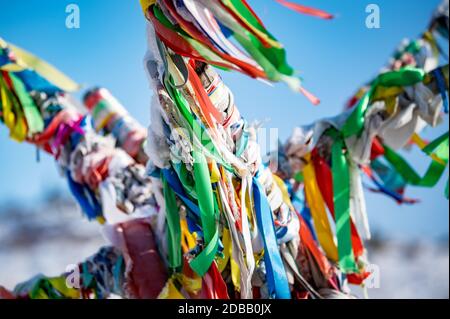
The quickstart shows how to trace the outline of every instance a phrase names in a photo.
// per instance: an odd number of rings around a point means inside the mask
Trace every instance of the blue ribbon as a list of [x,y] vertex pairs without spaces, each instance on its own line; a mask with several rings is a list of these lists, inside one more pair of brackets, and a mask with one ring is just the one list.
[[254,198],[254,202],[257,222],[264,245],[264,258],[266,270],[267,284],[270,296],[279,299],[289,299],[291,298],[289,286],[281,256],[278,248],[272,212],[266,196],[262,187],[255,177],[253,180]]
[[377,188],[379,192],[383,193],[392,198],[396,201],[400,203],[409,203],[405,200],[405,196],[401,194],[402,190],[406,187],[406,184],[402,177],[389,166],[387,166],[377,159],[375,159],[371,164],[372,169],[376,175],[369,176],[370,178]]
[[[188,228],[191,233],[197,233],[198,237],[203,237],[203,232],[197,221],[200,217],[200,211],[198,205],[194,204],[187,196],[179,179],[178,176],[174,170],[169,168],[170,169],[161,169],[162,173],[168,184],[179,198],[181,199],[188,209],[188,211],[193,213],[195,215],[190,217],[188,213],[186,220],[187,220]],[[221,241],[219,239],[219,244],[218,251],[222,252],[224,247]]]
[[14,74],[22,80],[28,92],[30,92],[34,90],[47,93],[47,94],[54,95],[55,93],[62,92],[62,90],[54,85],[44,78],[42,77],[36,72],[32,70],[27,69],[19,72],[14,72]]
[[[389,189],[383,185],[380,181],[377,180],[375,176],[371,176],[370,178],[377,188],[378,189],[374,191],[378,191],[390,197],[399,203],[411,204],[407,201],[405,201],[405,197],[402,195],[401,194]],[[370,187],[366,187],[369,188],[370,190]]]
[[290,184],[286,184],[291,198],[292,203],[294,207],[300,214],[306,224],[312,235],[314,240],[317,242],[317,236],[314,229],[312,222],[312,217],[311,212],[309,208],[306,204],[303,191],[299,190],[296,192],[294,192],[293,188]]
[[449,112],[449,108],[447,95],[446,91],[447,91],[446,85],[441,72],[442,72],[441,69],[438,69],[433,71],[434,75],[435,75],[437,84],[442,97],[444,109],[444,111],[447,115]]
[[100,204],[96,198],[94,193],[83,185],[76,182],[71,178],[69,170],[66,174],[68,179],[69,187],[73,195],[88,218],[90,220],[94,219],[98,217],[102,216],[102,208]]
[[177,195],[185,204],[190,211],[195,214],[196,218],[200,216],[200,212],[199,207],[195,204],[188,198],[178,177],[174,170],[170,169],[164,169],[162,170],[164,177],[166,179],[169,185]]
[[10,63],[10,59],[9,59],[5,50],[0,49],[0,67],[2,66]]

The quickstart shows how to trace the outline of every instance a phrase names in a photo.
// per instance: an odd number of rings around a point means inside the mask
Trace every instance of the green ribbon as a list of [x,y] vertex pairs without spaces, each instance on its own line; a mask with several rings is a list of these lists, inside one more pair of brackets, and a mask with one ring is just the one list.
[[380,74],[377,79],[378,85],[386,87],[401,86],[403,87],[407,86],[411,86],[423,81],[425,77],[426,73],[423,69],[408,66],[396,71],[392,71]]
[[446,168],[449,158],[449,133],[447,132],[426,146],[422,151],[429,155],[434,155],[441,159],[443,163],[433,160],[432,161],[423,177],[422,177],[408,164],[406,160],[393,150],[385,145],[385,153],[384,155],[386,159],[404,179],[408,184],[425,187],[434,187],[440,179]]
[[205,127],[199,123],[189,108],[188,103],[179,90],[174,88],[169,84],[167,78],[165,85],[165,87],[177,107],[180,114],[181,114],[187,125],[179,125],[188,131],[190,140],[194,144],[193,146],[198,148],[209,157],[214,159],[218,163],[228,170],[233,171],[232,166],[225,161],[220,153],[217,149],[214,143]]
[[404,86],[410,86],[424,81],[426,73],[422,69],[410,67],[405,67],[399,70],[387,72],[379,75],[373,82],[369,90],[359,102],[357,107],[352,112],[343,126],[341,132],[344,138],[347,138],[354,135],[358,135],[363,131],[365,120],[365,114],[369,107],[373,96],[379,86],[385,87]]
[[413,41],[412,41],[403,49],[395,53],[393,57],[396,61],[397,60],[406,52],[410,53],[414,55],[418,53],[421,50],[422,46],[420,41],[419,40],[415,40]]
[[186,167],[187,166],[183,163],[179,163],[175,164],[173,162],[172,166],[173,164],[174,169],[177,174],[180,181],[186,193],[191,197],[196,200],[197,200],[197,196],[195,192],[195,182],[191,174]]
[[218,222],[216,219],[216,206],[213,194],[209,171],[205,156],[201,152],[193,151],[194,163],[193,168],[194,174],[194,178],[196,182],[195,186],[198,199],[198,203],[200,211],[200,216],[204,238],[204,248],[201,253],[194,258],[190,263],[191,268],[200,276],[203,276],[209,269],[216,255],[219,243],[219,237]]
[[243,0],[221,0],[221,2],[225,5],[229,7],[233,7],[248,23],[258,30],[266,35],[271,39],[275,41],[276,41],[276,38],[266,30],[266,29],[260,22],[253,14],[249,9],[242,1]]
[[334,203],[337,239],[338,245],[339,265],[342,271],[346,273],[353,273],[358,271],[356,266],[355,259],[352,247],[351,232],[350,203],[350,176],[348,160],[347,156],[344,152],[344,142],[342,137],[338,135],[338,131],[333,131],[335,138],[332,148],[332,167]]
[[[286,57],[286,51],[281,48],[267,47],[254,35],[250,31],[245,30],[246,37],[236,33],[232,33],[236,39],[264,70],[270,80],[277,81],[281,81],[280,73],[288,76],[292,76],[294,72],[292,68],[288,65]],[[192,45],[201,55],[209,59],[213,57],[216,60],[224,61],[219,57],[208,48],[201,43],[194,39],[181,28],[172,24],[157,5],[153,7],[155,16],[164,26],[176,32]],[[259,22],[252,15],[241,1],[227,0],[226,6],[232,6],[250,23],[259,30],[267,34],[271,39],[275,40]]]
[[364,116],[369,106],[372,95],[374,91],[373,86],[361,99],[358,104],[358,105],[350,115],[347,120],[343,126],[341,130],[343,137],[347,138],[354,135],[358,135],[363,131],[365,119]]
[[30,299],[66,299],[71,298],[76,290],[74,288],[70,288],[65,285],[65,277],[61,277],[49,278],[42,275],[38,275],[29,281],[20,284],[16,286],[14,290],[14,294],[19,296],[27,294]]
[[[269,79],[276,80],[270,77],[276,75],[271,71],[272,67],[280,73],[288,76],[292,76],[294,72],[292,68],[288,65],[286,57],[286,52],[283,48],[268,47],[261,42],[255,35],[247,31],[248,40],[236,33],[233,34],[236,39],[263,68],[268,74]],[[221,0],[227,7],[233,7],[248,23],[258,30],[265,34],[271,39],[276,41],[276,39],[268,32],[264,26],[262,26],[245,4],[243,4],[241,0]]]
[[163,189],[166,211],[166,215],[168,234],[168,258],[170,268],[176,272],[181,270],[182,262],[181,239],[181,230],[179,210],[176,199],[176,195],[172,189],[168,184],[167,180],[162,175]]
[[[344,152],[345,144],[344,139],[353,136],[358,135],[363,131],[365,123],[365,115],[371,103],[376,91],[379,87],[411,86],[424,80],[426,74],[422,69],[406,67],[396,71],[392,71],[381,74],[373,81],[369,90],[361,99],[342,127],[340,132],[332,130],[328,133],[335,139],[332,149],[332,167],[336,230],[338,244],[339,264],[342,270],[347,273],[351,273],[357,271],[354,254],[352,249],[351,232],[350,201],[350,175],[348,167],[348,160],[347,156]],[[442,174],[446,167],[441,164],[433,161],[429,171],[422,180],[401,157],[391,150],[387,148],[386,157],[392,161],[402,177],[414,184],[433,185],[438,181],[437,176]],[[432,152],[437,148],[436,154],[443,159],[445,151],[445,138],[440,138],[436,143],[432,143],[423,151]],[[448,159],[448,135],[446,141],[447,161]]]
[[[204,249],[194,259],[190,261],[190,266],[199,276],[203,276],[209,269],[216,256],[219,244],[219,232],[216,217],[217,205],[213,193],[208,166],[205,155],[219,163],[225,168],[232,171],[232,167],[224,161],[204,126],[200,124],[190,109],[187,101],[179,90],[169,83],[171,77],[165,77],[165,87],[177,108],[182,123],[178,123],[182,128],[187,130],[188,138],[192,141],[193,173],[193,179],[196,185],[192,185],[192,179],[183,164],[174,166],[177,173],[184,188],[192,197],[197,199],[200,212],[200,217],[204,239]],[[179,244],[178,238],[176,238],[176,246],[174,239],[173,248],[174,253],[178,252]],[[167,189],[164,194],[174,191]],[[167,198],[166,203],[171,200]]]
[[41,114],[38,108],[31,97],[27,91],[23,82],[12,73],[9,74],[15,91],[22,107],[27,123],[29,135],[42,132],[44,129],[44,122]]
[[[236,33],[233,35],[236,39],[245,49],[252,57],[263,69],[267,76],[271,81],[277,82],[281,80],[280,70],[274,64],[266,55],[268,52],[264,52],[267,50],[257,38],[249,32],[245,31],[247,37],[241,35]],[[287,74],[292,75],[293,71]]]
[[[3,87],[6,97],[11,103],[11,112],[14,114],[15,118],[15,124],[13,128],[11,129],[10,134],[12,136],[19,136],[23,135],[17,132],[18,130],[19,132],[20,128],[21,127],[16,124],[23,119],[24,115],[24,114],[19,102],[16,97],[11,91],[8,86],[6,82],[0,74],[0,87]],[[25,136],[22,137],[25,138]]]
[[[153,9],[156,19],[162,24],[169,29],[178,33],[182,37],[203,57],[208,61],[215,61],[220,62],[226,64],[230,64],[223,59],[204,44],[193,38],[182,29],[181,27],[173,25],[167,18],[158,6],[154,5]],[[225,70],[229,70],[224,67],[211,62],[211,64],[220,69]]]

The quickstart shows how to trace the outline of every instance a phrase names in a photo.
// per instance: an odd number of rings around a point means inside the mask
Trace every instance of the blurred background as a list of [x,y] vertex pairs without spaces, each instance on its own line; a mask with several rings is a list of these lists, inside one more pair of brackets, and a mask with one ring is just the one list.
[[[233,91],[242,114],[249,120],[260,120],[268,128],[278,128],[280,140],[286,140],[294,127],[340,113],[347,100],[361,85],[375,76],[404,38],[415,38],[425,29],[433,12],[441,0],[378,0],[381,17],[381,29],[367,29],[365,25],[367,5],[375,1],[363,0],[342,1],[336,0],[302,0],[298,3],[324,9],[336,15],[332,22],[299,15],[279,5],[273,0],[248,0],[273,34],[286,46],[290,63],[305,80],[305,86],[323,100],[321,106],[313,107],[301,96],[293,93],[281,83],[270,87],[239,74],[223,73],[224,80]],[[150,123],[149,109],[151,94],[141,61],[146,50],[145,23],[138,1],[111,0],[107,1],[91,0],[54,1],[29,0],[25,2],[4,1],[0,13],[0,36],[48,61],[87,88],[98,85],[108,88],[143,125]],[[88,223],[70,197],[69,190],[51,158],[43,155],[37,162],[36,151],[32,146],[11,141],[5,128],[0,126],[0,284],[10,287],[39,273],[54,275],[65,271],[67,265],[78,262],[96,251],[104,242],[95,223]],[[443,192],[447,178],[443,178],[434,189],[407,188],[408,196],[421,199],[419,204],[401,206],[384,196],[366,192],[368,212],[374,238],[368,245],[370,261],[380,268],[380,288],[368,290],[371,298],[449,298],[449,208]],[[80,29],[67,29],[65,25],[67,5],[73,3],[80,7]],[[411,150],[403,154],[419,172],[424,172],[429,162],[419,151]],[[439,128],[425,130],[423,136],[430,139],[448,131],[448,116]]]

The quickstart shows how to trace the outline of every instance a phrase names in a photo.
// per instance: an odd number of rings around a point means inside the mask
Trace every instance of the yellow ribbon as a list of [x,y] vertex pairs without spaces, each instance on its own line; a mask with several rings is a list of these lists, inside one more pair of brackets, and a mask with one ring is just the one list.
[[439,49],[437,45],[436,41],[433,35],[430,31],[426,31],[423,35],[423,39],[429,43],[432,49],[434,56],[438,56],[439,54]]
[[[417,133],[414,133],[412,137],[411,138],[412,142],[415,144],[422,150],[428,145]],[[443,165],[446,165],[446,163],[440,158],[433,153],[430,156],[433,160]]]
[[235,286],[236,291],[240,292],[240,269],[238,264],[232,257],[230,262],[231,268],[231,273],[233,285]]
[[12,72],[19,72],[28,69],[32,69],[38,73],[38,74],[64,91],[69,92],[77,91],[80,87],[79,85],[61,72],[51,65],[28,52],[1,39],[0,40],[0,46],[5,47],[7,46],[13,53],[16,58],[17,62],[3,66],[1,69]]
[[189,293],[197,295],[200,292],[202,288],[202,277],[197,276],[194,278],[189,277],[183,274],[178,275],[180,276],[179,280],[182,284],[184,289],[185,290]]
[[170,278],[167,282],[165,286],[159,294],[157,299],[185,299],[183,295],[178,290],[173,282],[173,278]]
[[186,219],[181,219],[180,221],[182,237],[182,244],[183,252],[186,253],[192,249],[196,246],[196,241],[194,236],[190,233],[188,228]]
[[11,131],[12,131],[15,125],[15,119],[16,119],[15,115],[12,110],[12,103],[8,96],[8,92],[6,87],[4,83],[3,84],[3,79],[4,78],[0,77],[0,98],[2,107],[3,115],[3,120],[5,124],[9,129]]
[[338,251],[332,233],[323,198],[317,183],[314,168],[311,162],[311,157],[309,153],[306,157],[308,163],[304,168],[303,172],[304,178],[305,196],[310,208],[317,236],[320,244],[324,250],[328,258],[335,262],[338,261]]
[[13,95],[9,91],[4,82],[2,77],[0,77],[0,89],[1,101],[3,109],[3,116],[5,124],[9,128],[10,132],[10,137],[14,140],[20,142],[24,141],[26,139],[28,130],[25,117],[22,110],[20,106]]
[[97,222],[101,225],[105,225],[106,221],[106,220],[103,216],[100,216],[96,217]]
[[247,188],[247,193],[245,197],[245,202],[247,213],[249,219],[250,225],[250,229],[253,231],[255,227],[256,222],[254,210],[254,206],[252,201],[252,197],[250,193],[250,188]]
[[67,287],[66,279],[63,275],[62,277],[58,277],[49,279],[49,281],[54,288],[61,293],[64,297],[72,299],[79,299],[80,297],[80,291],[76,289]]
[[399,86],[395,86],[389,87],[379,86],[376,90],[374,94],[373,99],[375,101],[381,100],[385,100],[389,98],[395,98],[405,90],[403,88]]
[[221,178],[221,174],[217,165],[215,161],[211,159],[210,172],[211,183],[218,183]]
[[146,15],[147,9],[152,5],[156,3],[156,0],[140,0],[140,2],[142,9],[144,13],[144,15]]
[[231,238],[229,230],[225,228],[223,228],[222,237],[222,243],[224,247],[223,252],[223,257],[218,259],[217,262],[218,269],[221,273],[222,272],[224,271],[230,259],[231,245]]
[[292,204],[286,185],[281,178],[274,174],[272,174],[274,180],[281,191],[282,193],[283,202],[287,205],[288,205],[291,211],[295,211],[295,210]]

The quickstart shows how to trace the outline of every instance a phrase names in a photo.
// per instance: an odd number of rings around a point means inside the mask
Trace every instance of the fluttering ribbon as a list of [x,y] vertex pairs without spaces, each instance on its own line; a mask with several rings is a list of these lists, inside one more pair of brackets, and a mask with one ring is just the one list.
[[321,10],[309,7],[292,2],[284,0],[276,0],[277,2],[286,7],[290,9],[303,14],[310,15],[324,19],[333,19],[334,17],[333,15]]
[[449,133],[447,132],[442,135],[426,146],[423,150],[423,152],[431,156],[432,155],[436,156],[440,161],[433,159],[424,176],[420,176],[401,156],[389,147],[385,145],[385,158],[397,171],[405,180],[408,184],[425,187],[433,187],[438,182],[445,170],[449,159]]
[[[374,159],[371,163],[370,167],[366,166],[362,166],[361,169],[365,175],[367,175],[373,182],[377,188],[377,189],[369,187],[368,189],[374,192],[381,192],[392,198],[396,201],[401,204],[414,204],[418,202],[418,199],[413,199],[406,197],[403,193],[404,189],[407,184],[401,176],[397,172],[394,168],[383,163],[378,159]],[[383,151],[384,154],[384,148]]]
[[[357,268],[351,242],[350,194],[350,175],[349,170],[348,155],[346,154],[344,138],[360,134],[365,125],[365,115],[379,87],[397,87],[410,86],[423,81],[425,77],[425,72],[421,69],[409,67],[405,67],[397,71],[392,71],[381,74],[377,78],[372,84],[370,89],[359,102],[348,118],[340,131],[332,130],[330,133],[334,140],[331,151],[332,157],[333,190],[334,194],[334,202],[336,225],[336,232],[338,240],[339,263],[342,269],[346,272],[356,272]],[[388,155],[384,154],[385,158]]]
[[411,86],[423,81],[425,77],[425,73],[421,68],[405,67],[397,71],[390,71],[379,75],[373,82],[368,92],[364,95],[350,115],[341,130],[344,139],[353,135],[359,135],[364,126],[365,120],[364,116],[371,103],[373,98],[376,94],[379,87],[398,87]]
[[42,132],[44,128],[44,123],[38,109],[34,102],[28,94],[24,85],[12,72],[9,76],[10,82],[14,91],[16,93],[20,103],[22,106],[27,123],[28,130],[28,134],[33,135],[33,134]]
[[[299,78],[294,77],[294,71],[288,64],[286,60],[286,53],[279,42],[269,33],[255,13],[245,0],[214,0],[213,2],[185,0],[176,2],[169,0],[164,0],[155,4],[148,1],[142,2],[146,16],[153,24],[160,40],[177,54],[223,68],[236,70],[255,78],[267,79],[274,82],[285,82],[295,91],[302,93],[314,104],[321,102],[303,87]],[[229,41],[224,33],[233,36],[250,57],[245,56]]]
[[80,88],[79,85],[55,68],[46,62],[18,47],[8,43],[0,38],[0,47],[4,48],[8,47],[11,51],[15,60],[11,61],[7,64],[1,66],[1,69],[6,71],[19,72],[31,69],[38,73],[42,77],[52,83],[63,91],[70,92],[76,91]]

